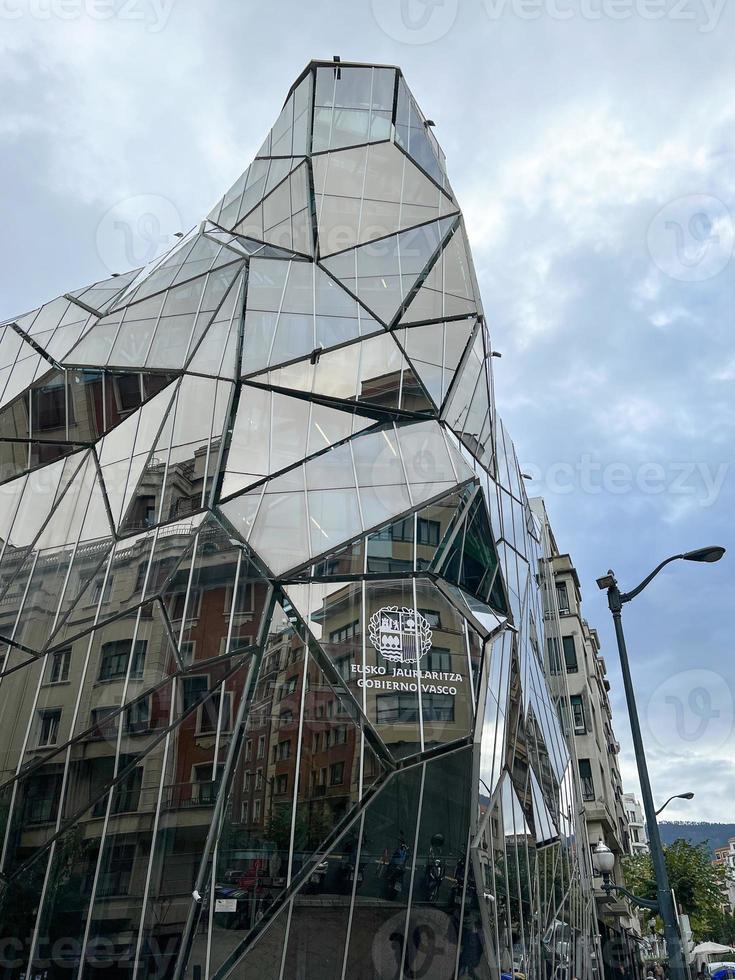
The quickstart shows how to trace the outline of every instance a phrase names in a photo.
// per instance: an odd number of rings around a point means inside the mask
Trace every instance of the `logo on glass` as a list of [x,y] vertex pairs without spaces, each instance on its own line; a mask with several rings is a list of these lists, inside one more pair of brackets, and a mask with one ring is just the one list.
[[404,664],[417,663],[423,655],[427,653],[432,644],[432,631],[427,619],[416,610],[405,607],[390,606],[382,608],[373,614],[369,622],[369,638],[376,650],[386,659],[395,663]]

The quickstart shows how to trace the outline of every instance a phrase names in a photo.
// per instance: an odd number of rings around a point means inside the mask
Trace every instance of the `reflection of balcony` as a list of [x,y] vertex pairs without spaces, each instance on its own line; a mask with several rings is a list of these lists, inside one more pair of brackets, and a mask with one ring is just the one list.
[[210,807],[214,805],[219,785],[219,780],[197,781],[169,785],[164,787],[162,807],[166,809],[187,809],[199,807]]
[[113,872],[104,872],[100,874],[97,889],[97,897],[102,898],[116,896],[125,896],[129,893],[131,874],[131,870],[122,870]]

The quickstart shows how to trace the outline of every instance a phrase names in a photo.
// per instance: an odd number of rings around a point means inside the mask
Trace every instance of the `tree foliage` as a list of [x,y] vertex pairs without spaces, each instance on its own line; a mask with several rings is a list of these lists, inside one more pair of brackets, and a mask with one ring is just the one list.
[[[664,848],[665,860],[671,886],[675,893],[678,904],[689,916],[695,940],[712,939],[719,930],[728,928],[723,919],[723,890],[725,882],[725,873],[723,869],[712,865],[707,842],[695,844],[683,839],[679,839]],[[643,853],[624,858],[623,864],[624,877],[627,887],[640,897],[654,900],[657,896],[656,882],[650,854]]]

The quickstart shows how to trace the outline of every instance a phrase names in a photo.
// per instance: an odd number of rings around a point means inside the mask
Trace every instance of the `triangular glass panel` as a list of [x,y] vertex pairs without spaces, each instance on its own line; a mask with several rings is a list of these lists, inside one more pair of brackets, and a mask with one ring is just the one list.
[[252,259],[249,269],[241,374],[248,376],[267,367],[292,361],[378,332],[383,329],[372,316],[316,264],[292,261],[288,262]]
[[435,138],[428,127],[427,122],[410,93],[402,77],[399,77],[395,136],[396,141],[423,170],[441,187],[447,187],[444,155]]
[[239,373],[238,344],[241,331],[243,304],[246,276],[243,271],[232,284],[222,304],[207,328],[206,332],[193,349],[185,368],[187,372],[235,380]]
[[112,307],[124,291],[140,273],[142,269],[134,269],[97,282],[90,286],[71,291],[68,295],[75,298],[81,303],[103,314]]
[[212,319],[242,267],[242,263],[235,261],[219,269],[155,295],[119,309],[98,321],[66,358],[67,363],[78,365],[110,365],[124,369],[148,367],[162,369],[181,369],[192,350]]
[[166,388],[124,420],[121,424],[104,436],[98,445],[97,452],[114,526],[119,528],[153,447],[179,388],[178,384]]
[[314,185],[319,238],[319,252],[322,257],[419,225],[457,211],[456,205],[431,181],[423,175],[393,143],[387,142],[350,148],[317,156],[313,159]]
[[446,439],[439,424],[429,421],[359,434],[350,440],[269,481],[261,488],[222,504],[221,511],[234,528],[275,573],[281,574],[338,547],[345,542],[435,497],[445,496],[472,474]]
[[301,254],[309,256],[313,254],[313,232],[311,218],[309,183],[309,171],[306,162],[302,162],[253,210],[234,225],[233,229],[237,234]]
[[252,380],[278,388],[295,390],[344,401],[353,401],[369,407],[404,410],[423,414],[434,411],[433,404],[391,334],[381,333],[358,343],[348,344],[331,351],[319,352],[317,356],[252,376]]
[[144,602],[152,599],[160,593],[166,594],[169,584],[182,562],[189,559],[196,540],[196,534],[204,515],[189,525],[167,528],[165,536],[155,529],[116,542],[113,549],[107,552],[101,561],[99,551],[77,562],[79,587],[67,590],[67,597],[55,630],[48,635],[47,648],[61,648],[96,627],[133,611]]
[[433,323],[396,331],[396,336],[412,367],[420,378],[436,406],[441,407],[451,384],[458,364],[472,335],[475,323],[472,319],[465,319]]
[[212,491],[219,464],[223,436],[234,388],[229,381],[186,374],[177,385],[165,418],[159,429],[147,428],[144,438],[139,437],[131,460],[122,509],[121,533],[135,532],[154,524],[180,521],[186,524],[194,513],[206,506]]
[[125,295],[124,302],[125,306],[138,302],[153,295],[207,274],[238,259],[237,255],[223,245],[211,239],[198,229],[187,237],[180,247],[176,247]]
[[491,383],[482,334],[478,332],[472,347],[468,353],[456,377],[441,416],[480,463],[491,472],[494,462],[493,442],[494,436],[494,413],[491,396]]
[[240,391],[237,413],[232,428],[220,496],[227,497],[244,489],[263,478],[288,467],[337,443],[374,424],[376,420],[287,395],[249,386],[243,385]]
[[222,229],[232,230],[247,215],[251,213],[273,190],[285,180],[294,169],[304,162],[304,156],[256,159],[240,177],[211,212],[209,216],[210,221]]
[[474,272],[470,260],[463,226],[459,225],[401,318],[400,325],[445,319],[451,317],[476,316],[481,310],[479,303],[479,292],[475,289]]
[[474,724],[473,666],[468,645],[464,619],[431,580],[393,578],[366,582],[338,580],[285,587],[291,602],[345,681],[375,731],[394,756],[401,758],[437,746],[470,737]]
[[322,260],[324,267],[386,325],[391,325],[403,307],[407,305],[438,255],[444,241],[457,219],[449,216],[334,255]]

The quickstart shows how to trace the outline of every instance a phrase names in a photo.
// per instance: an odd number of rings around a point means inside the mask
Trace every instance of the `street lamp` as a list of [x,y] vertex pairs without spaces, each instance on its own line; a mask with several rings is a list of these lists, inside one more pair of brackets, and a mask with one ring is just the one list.
[[694,798],[694,793],[690,791],[683,793],[672,796],[660,807],[656,811],[656,816],[658,816],[673,800],[677,799],[690,800]]
[[639,898],[624,887],[612,883],[611,878],[615,863],[615,855],[600,838],[598,843],[592,852],[592,861],[594,870],[603,877],[603,889],[608,896],[612,891],[625,896],[636,906],[655,912],[659,912],[659,905],[657,901]]
[[620,593],[613,570],[597,580],[598,587],[607,592],[608,604],[613,618],[634,748],[635,752],[642,798],[648,831],[651,858],[656,878],[658,899],[656,909],[662,918],[669,959],[670,980],[686,980],[687,974],[682,948],[677,915],[669,882],[652,793],[622,623],[622,606],[637,596],[667,564],[679,559],[698,562],[717,562],[726,553],[722,546],[709,546],[692,551],[675,555],[664,560],[634,589],[626,593]]

